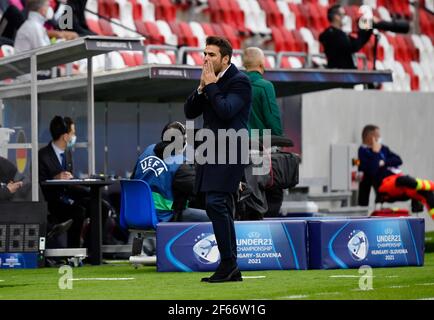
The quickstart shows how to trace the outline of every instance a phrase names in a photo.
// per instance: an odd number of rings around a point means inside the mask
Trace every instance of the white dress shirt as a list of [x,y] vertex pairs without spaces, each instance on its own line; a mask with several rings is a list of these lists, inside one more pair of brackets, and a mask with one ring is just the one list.
[[40,47],[50,45],[50,41],[46,30],[44,26],[45,18],[39,13],[34,11],[30,11],[28,17],[28,18],[18,30],[16,36],[14,46],[17,52],[31,50]]
[[[54,150],[58,160],[59,160],[60,165],[62,166],[62,159],[61,154],[63,153],[64,155],[65,151],[66,150],[63,150],[58,147],[52,142],[51,144],[53,149]],[[66,155],[65,156],[66,158]]]

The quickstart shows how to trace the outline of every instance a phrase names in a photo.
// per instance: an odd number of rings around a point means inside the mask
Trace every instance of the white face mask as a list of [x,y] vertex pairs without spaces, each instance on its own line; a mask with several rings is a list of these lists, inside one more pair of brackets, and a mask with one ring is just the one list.
[[77,138],[75,134],[74,136],[72,136],[71,140],[68,142],[67,147],[69,148],[73,148],[75,145]]
[[53,19],[54,15],[54,12],[52,7],[50,6],[49,6],[46,12],[45,17],[48,21],[49,20]]

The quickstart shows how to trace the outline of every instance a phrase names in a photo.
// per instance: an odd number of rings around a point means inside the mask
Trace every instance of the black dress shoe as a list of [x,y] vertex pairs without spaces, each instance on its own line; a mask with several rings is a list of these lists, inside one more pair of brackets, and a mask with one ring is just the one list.
[[63,233],[69,230],[73,223],[73,220],[71,219],[68,220],[62,223],[54,225],[50,232],[47,235],[47,239],[50,239]]
[[224,273],[217,271],[210,277],[206,277],[201,279],[202,282],[216,283],[223,282],[238,281],[242,281],[242,276],[240,270],[236,266],[233,270],[228,273]]

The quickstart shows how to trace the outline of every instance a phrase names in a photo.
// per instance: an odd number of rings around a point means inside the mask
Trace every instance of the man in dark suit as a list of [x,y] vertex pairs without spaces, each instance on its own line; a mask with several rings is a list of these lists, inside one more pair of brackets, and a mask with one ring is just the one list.
[[[219,37],[209,36],[206,41],[206,47],[204,53],[204,63],[199,87],[190,96],[185,103],[184,110],[186,117],[191,120],[203,114],[203,127],[212,131],[217,145],[221,145],[223,141],[219,141],[217,134],[218,129],[233,129],[237,131],[244,129],[248,135],[247,126],[251,106],[252,92],[250,81],[247,76],[242,73],[231,63],[232,47],[227,40]],[[210,282],[241,281],[242,277],[237,265],[237,254],[235,230],[233,218],[234,204],[234,193],[238,190],[245,166],[240,159],[247,156],[241,153],[241,145],[238,140],[234,145],[226,145],[226,155],[231,152],[237,152],[237,161],[233,164],[226,163],[224,164],[207,162],[202,165],[197,165],[195,192],[205,192],[206,200],[206,211],[212,223],[220,254],[221,261],[216,271],[211,277],[201,279]]]
[[[73,178],[73,165],[71,149],[74,145],[76,140],[75,129],[75,125],[70,117],[65,117],[55,116],[50,123],[50,132],[53,140],[46,146],[39,150],[39,178],[40,182],[48,180],[68,180]],[[81,230],[86,214],[86,210],[83,199],[88,195],[87,190],[79,187],[41,186],[41,188],[48,205],[49,215],[49,224],[54,224],[63,222],[72,218],[73,223],[68,232],[68,247],[80,248],[80,242]]]

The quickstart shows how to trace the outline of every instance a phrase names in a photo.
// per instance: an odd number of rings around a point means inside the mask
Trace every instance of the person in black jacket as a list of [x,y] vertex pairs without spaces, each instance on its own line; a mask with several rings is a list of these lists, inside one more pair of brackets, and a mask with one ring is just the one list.
[[72,9],[73,11],[73,31],[75,31],[79,36],[96,35],[95,33],[90,30],[87,24],[85,17],[85,12],[87,0],[68,0],[67,3]]
[[[184,112],[187,119],[193,119],[203,115],[203,127],[212,131],[217,145],[224,144],[224,140],[218,137],[218,129],[231,130],[238,133],[244,130],[248,134],[247,125],[252,102],[252,89],[249,78],[237,69],[235,65],[231,63],[232,46],[225,38],[211,36],[206,39],[206,46],[204,52],[204,62],[199,87],[188,98],[184,106]],[[197,164],[196,169],[196,183],[195,188],[197,193],[202,192],[206,194],[206,211],[212,223],[221,259],[220,263],[216,271],[211,277],[201,279],[209,282],[242,281],[242,277],[237,264],[237,247],[233,215],[235,203],[234,195],[239,189],[246,165],[242,159],[248,157],[248,150],[243,150],[241,143],[237,142],[226,146],[226,162],[217,161],[213,162],[206,160],[204,164]],[[230,153],[236,154],[236,161],[231,163],[228,158]],[[216,154],[222,155],[219,150],[215,150]]]
[[[50,123],[50,131],[52,139],[48,145],[40,149],[38,154],[39,162],[39,181],[42,182],[48,180],[68,180],[73,178],[73,165],[71,149],[74,145],[76,140],[75,131],[75,125],[71,118],[67,117],[55,116]],[[68,232],[68,247],[80,247],[81,230],[86,214],[86,198],[90,192],[85,188],[75,186],[71,187],[55,186],[41,186],[43,194],[48,205],[49,215],[49,223],[60,223],[72,219],[73,223]]]
[[353,54],[360,50],[369,40],[373,30],[363,30],[359,29],[357,38],[348,35],[342,30],[343,24],[343,17],[346,15],[343,7],[339,5],[333,5],[328,9],[327,16],[330,26],[320,34],[319,41],[322,43],[328,62],[327,68],[352,69],[357,69],[356,65],[353,58]]
[[0,0],[0,10],[3,11],[3,15],[1,15],[0,24],[0,45],[4,44],[13,46],[15,38],[17,31],[20,27],[26,20],[23,13],[15,6],[11,4],[6,0]]

